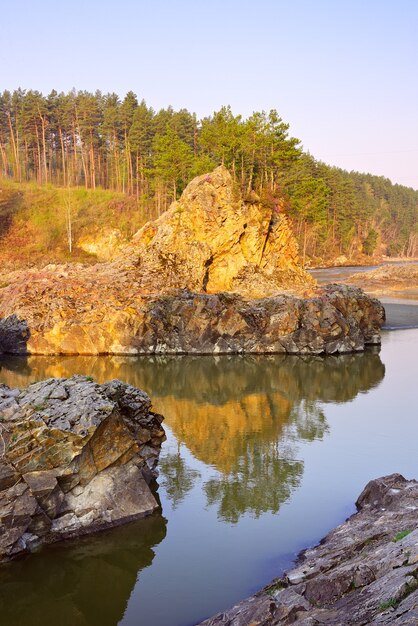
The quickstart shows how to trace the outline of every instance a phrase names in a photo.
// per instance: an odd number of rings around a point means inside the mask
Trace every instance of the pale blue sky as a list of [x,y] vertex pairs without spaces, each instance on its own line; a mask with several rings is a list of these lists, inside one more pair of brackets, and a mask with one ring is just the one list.
[[235,114],[249,115],[252,111],[275,108],[290,126],[290,130],[316,158],[345,168],[371,172],[418,189],[418,0],[212,0],[208,2],[197,0],[118,0],[60,0],[0,0],[0,89],[33,88],[47,94],[53,89],[67,91],[73,88],[118,93],[122,98],[130,89],[156,109],[170,105],[177,109],[184,107],[202,117],[229,103]]

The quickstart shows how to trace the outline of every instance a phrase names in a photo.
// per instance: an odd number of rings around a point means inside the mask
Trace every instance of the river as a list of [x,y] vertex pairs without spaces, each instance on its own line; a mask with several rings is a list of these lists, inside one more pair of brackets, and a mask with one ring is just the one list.
[[39,553],[3,566],[0,570],[0,623],[9,625],[112,626],[189,626],[253,593],[292,564],[300,549],[312,545],[355,510],[354,501],[369,479],[397,471],[409,478],[418,476],[415,442],[418,432],[415,407],[416,361],[418,350],[418,307],[398,301],[388,304],[388,327],[403,330],[384,330],[381,351],[370,350],[362,354],[321,357],[282,356],[152,357],[11,357],[0,361],[0,381],[15,387],[43,378],[81,373],[94,376],[99,382],[117,377],[148,391],[156,410],[164,414],[167,439],[161,452],[158,494],[162,505],[160,514],[99,535],[42,549]]

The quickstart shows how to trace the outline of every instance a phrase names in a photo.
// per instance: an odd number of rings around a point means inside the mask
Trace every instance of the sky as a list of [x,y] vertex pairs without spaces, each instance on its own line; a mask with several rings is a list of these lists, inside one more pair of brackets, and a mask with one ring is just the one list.
[[0,0],[0,90],[35,89],[46,95],[53,89],[66,92],[72,89],[116,93],[122,98],[130,89],[156,110],[172,105],[174,109],[185,108],[202,118],[229,103],[235,115],[249,116],[254,111],[276,109],[284,121],[290,125],[290,135],[300,139],[303,147],[317,159],[346,169],[382,175],[397,183],[418,188],[418,0],[210,0],[71,0]]

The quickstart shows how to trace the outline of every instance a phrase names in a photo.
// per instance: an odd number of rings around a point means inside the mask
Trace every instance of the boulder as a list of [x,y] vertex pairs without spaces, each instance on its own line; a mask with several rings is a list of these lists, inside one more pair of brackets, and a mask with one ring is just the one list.
[[40,545],[116,526],[152,513],[158,505],[147,484],[157,476],[157,463],[161,444],[165,437],[161,424],[163,417],[150,411],[151,401],[145,393],[129,385],[116,380],[100,385],[87,377],[77,375],[67,379],[49,379],[32,385],[22,391],[0,384],[0,562],[35,549]]
[[417,517],[418,481],[407,480],[398,473],[385,477],[370,481],[356,502],[358,511],[345,522],[327,535],[318,546],[304,552],[295,568],[274,581],[259,593],[228,610],[202,622],[200,626],[248,626],[252,624],[260,626],[286,626],[290,624],[297,626],[312,626],[317,623],[339,626],[379,625],[414,626],[418,623],[418,530]]

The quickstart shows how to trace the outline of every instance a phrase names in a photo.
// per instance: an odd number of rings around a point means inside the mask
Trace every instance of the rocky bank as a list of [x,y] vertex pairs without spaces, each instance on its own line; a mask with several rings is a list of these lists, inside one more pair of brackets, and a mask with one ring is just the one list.
[[157,476],[157,464],[161,443],[166,438],[161,424],[163,417],[150,411],[151,401],[146,394],[132,386],[115,380],[99,385],[87,377],[77,375],[67,379],[49,379],[32,385],[21,391],[0,384],[0,562],[33,550],[42,544],[90,533],[122,524],[149,514],[157,509],[157,503],[147,484]]
[[316,288],[313,280],[300,266],[296,243],[280,205],[265,205],[255,195],[245,201],[237,192],[229,172],[222,166],[211,173],[198,177],[189,184],[178,201],[156,221],[147,223],[114,261],[86,267],[80,265],[48,266],[42,270],[17,272],[4,276],[0,290],[0,351],[5,353],[82,354],[112,353],[117,354],[251,352],[329,353],[362,350],[366,344],[380,342],[379,331],[384,319],[384,310],[378,302],[367,297],[358,289],[333,286],[323,289]]
[[373,270],[355,273],[347,279],[347,283],[362,287],[367,293],[409,297],[407,296],[418,298],[418,262],[413,263],[397,264],[386,264]]
[[54,291],[43,300],[35,294],[39,286],[32,282],[21,295],[18,311],[0,321],[0,348],[4,353],[65,354],[119,354],[192,353],[199,354],[222,353],[263,353],[328,354],[361,351],[368,344],[380,344],[380,330],[385,318],[384,308],[377,300],[369,298],[359,289],[336,285],[317,290],[316,295],[305,299],[290,295],[280,295],[268,298],[247,300],[236,294],[225,293],[209,294],[182,291],[160,296],[134,297],[127,303],[116,302],[114,293],[107,298],[106,293],[111,287],[110,283],[103,284],[103,290],[90,292],[88,302],[83,298],[70,297],[64,283],[54,282],[48,286]]
[[418,482],[414,480],[409,481],[397,473],[386,477],[370,481],[356,502],[358,512],[326,536],[319,545],[304,552],[295,568],[274,581],[262,591],[225,612],[202,622],[200,626],[285,626],[292,624],[299,626],[362,626],[367,625],[416,626],[418,622],[418,527],[417,519],[418,501]]

